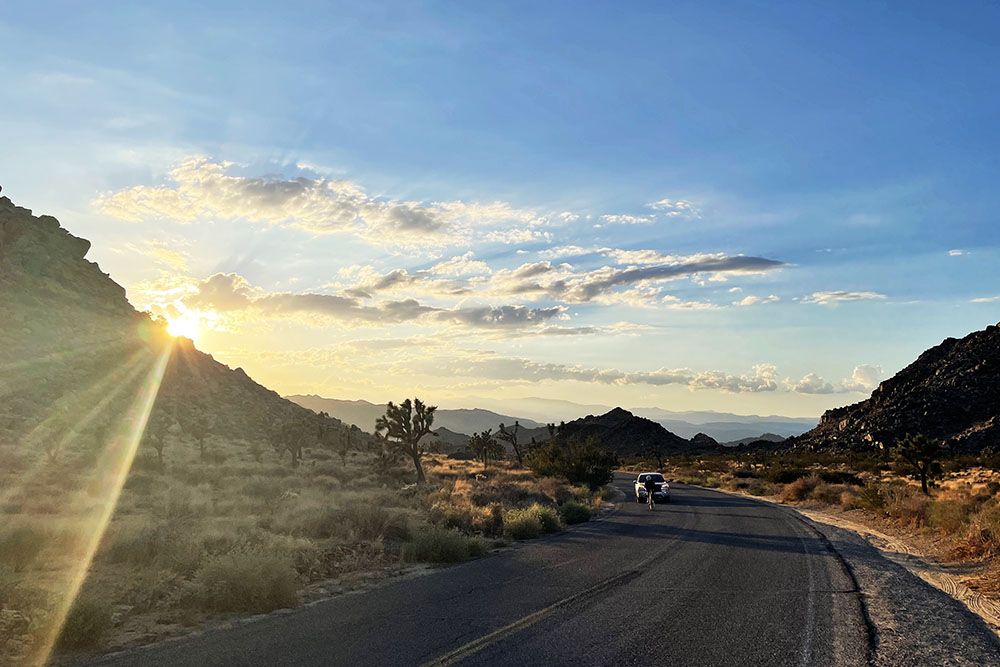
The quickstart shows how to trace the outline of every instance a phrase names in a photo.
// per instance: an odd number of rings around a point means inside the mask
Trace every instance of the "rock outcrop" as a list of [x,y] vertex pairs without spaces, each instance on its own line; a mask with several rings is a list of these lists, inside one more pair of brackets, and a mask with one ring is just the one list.
[[174,439],[201,442],[217,438],[229,443],[255,443],[265,448],[277,428],[292,422],[312,433],[323,423],[331,435],[344,426],[336,419],[321,417],[253,381],[242,369],[232,369],[197,349],[190,340],[170,338],[163,323],[135,310],[126,298],[125,290],[85,257],[91,242],[71,235],[51,216],[34,216],[30,210],[16,206],[6,196],[0,199],[0,369],[0,446],[13,442],[29,453],[57,440],[84,455],[108,440],[108,424],[127,415],[141,384],[164,351],[169,354],[147,429],[173,427]]
[[889,447],[907,434],[922,434],[943,440],[953,451],[975,453],[989,448],[1000,449],[1000,325],[993,325],[959,339],[949,338],[920,355],[918,359],[891,378],[882,382],[867,400],[848,406],[827,411],[816,428],[784,443],[792,447],[814,449],[851,448],[856,449]]

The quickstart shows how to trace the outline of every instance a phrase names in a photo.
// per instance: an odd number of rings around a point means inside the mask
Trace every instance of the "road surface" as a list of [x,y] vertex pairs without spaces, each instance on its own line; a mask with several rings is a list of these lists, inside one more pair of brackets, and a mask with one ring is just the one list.
[[[369,592],[342,596],[293,611],[97,660],[99,665],[419,665],[423,664],[732,665],[859,665],[876,663],[877,632],[866,619],[865,607],[853,578],[827,539],[787,509],[700,488],[674,485],[674,501],[651,512],[644,505],[629,501],[601,520],[432,574],[399,580]],[[631,479],[619,474],[615,485],[631,494]]]

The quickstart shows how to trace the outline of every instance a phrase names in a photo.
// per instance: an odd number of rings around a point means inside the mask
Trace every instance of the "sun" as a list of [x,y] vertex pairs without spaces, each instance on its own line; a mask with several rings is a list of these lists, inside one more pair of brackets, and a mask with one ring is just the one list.
[[192,340],[196,340],[201,331],[201,314],[195,311],[188,311],[168,318],[167,332],[172,336],[177,337],[184,337]]

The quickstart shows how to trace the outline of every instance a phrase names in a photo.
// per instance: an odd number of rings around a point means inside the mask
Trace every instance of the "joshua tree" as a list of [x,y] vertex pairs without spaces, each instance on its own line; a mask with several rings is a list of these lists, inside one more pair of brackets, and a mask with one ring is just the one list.
[[895,445],[894,452],[897,460],[911,467],[913,478],[919,480],[924,494],[929,495],[929,486],[933,484],[933,480],[941,476],[942,471],[939,459],[942,453],[942,443],[938,440],[921,435],[912,436],[908,435]]
[[413,462],[418,484],[426,481],[421,459],[426,450],[420,443],[421,439],[430,433],[437,406],[427,406],[419,399],[415,398],[412,402],[407,398],[398,406],[391,402],[387,403],[385,415],[376,419],[375,434],[382,436],[390,447],[410,457]]
[[492,433],[492,429],[488,429],[480,433],[474,433],[470,439],[469,446],[476,455],[483,461],[484,469],[488,466],[490,460],[496,461],[503,455],[504,451],[503,446],[497,441]]
[[519,422],[515,421],[514,425],[508,430],[502,422],[499,426],[499,430],[495,437],[499,439],[510,443],[513,449],[518,465],[523,467],[523,456],[518,443],[518,433],[520,429]]
[[271,444],[279,456],[285,452],[289,453],[291,466],[297,468],[302,458],[304,448],[317,433],[303,420],[294,418],[282,424],[271,433]]
[[201,414],[190,422],[191,430],[197,444],[199,452],[199,459],[204,463],[206,456],[206,442],[209,437],[214,424],[212,418],[205,414]]

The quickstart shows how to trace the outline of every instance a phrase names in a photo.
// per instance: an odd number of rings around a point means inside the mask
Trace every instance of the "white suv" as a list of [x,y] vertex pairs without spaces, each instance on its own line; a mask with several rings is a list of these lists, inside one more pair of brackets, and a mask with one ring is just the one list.
[[653,493],[653,498],[654,502],[670,502],[671,497],[669,484],[665,480],[662,474],[653,472],[649,472],[639,474],[635,482],[635,490],[636,502],[642,503],[647,502],[647,497],[646,482],[651,480],[655,483],[656,489]]

